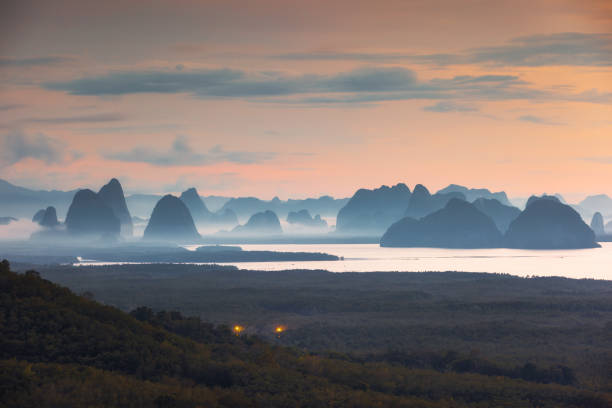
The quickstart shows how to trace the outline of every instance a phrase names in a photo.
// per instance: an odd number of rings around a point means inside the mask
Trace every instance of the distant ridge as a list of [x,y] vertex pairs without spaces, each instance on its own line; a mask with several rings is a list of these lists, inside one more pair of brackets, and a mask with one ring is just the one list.
[[246,234],[280,234],[283,232],[277,215],[272,211],[267,210],[263,212],[257,213],[252,216],[245,225],[235,227],[232,231],[233,233]]
[[578,204],[573,206],[582,216],[584,220],[590,220],[596,212],[601,213],[604,219],[608,219],[612,218],[612,198],[605,194],[599,194],[597,195],[591,195],[587,197]]
[[294,212],[306,209],[312,214],[319,214],[322,216],[336,216],[337,212],[350,200],[346,198],[337,199],[330,196],[323,196],[316,198],[281,200],[277,197],[268,201],[253,197],[238,197],[230,199],[223,205],[222,210],[231,209],[241,221],[248,219],[251,215],[268,210],[275,212],[280,217],[286,217],[290,211]]
[[192,215],[194,222],[197,226],[216,227],[235,227],[238,223],[238,219],[235,213],[231,209],[227,208],[222,209],[215,213],[211,212],[207,207],[196,189],[192,187],[182,193],[180,197],[181,201],[183,201]]
[[500,232],[505,233],[513,220],[516,219],[521,212],[518,208],[502,204],[496,199],[479,198],[473,202],[473,203],[476,208],[485,214],[492,218]]
[[287,222],[290,224],[294,224],[308,227],[321,228],[327,227],[327,222],[321,218],[319,214],[314,217],[312,217],[309,211],[305,209],[295,212],[290,212],[287,217]]
[[490,199],[494,199],[498,201],[502,204],[508,206],[512,206],[505,192],[502,191],[498,192],[492,192],[488,189],[484,188],[467,188],[467,187],[455,184],[451,184],[446,187],[438,191],[437,194],[442,193],[458,192],[462,193],[467,201],[472,202],[480,198]]
[[22,218],[31,219],[32,215],[39,210],[51,206],[55,207],[59,216],[64,218],[71,203],[73,196],[78,190],[65,191],[53,190],[35,190],[17,186],[5,180],[0,179],[0,213],[11,214],[17,217]]
[[464,194],[462,192],[454,191],[443,193],[430,194],[429,190],[423,184],[417,184],[410,199],[404,215],[410,217],[418,219],[428,215],[445,207],[450,200],[454,198],[462,200],[466,199]]
[[591,229],[592,229],[596,236],[601,236],[605,235],[604,219],[603,218],[602,214],[598,212],[596,212],[593,216],[590,225]]
[[340,233],[382,234],[392,223],[398,220],[403,216],[412,194],[409,188],[403,182],[391,187],[384,185],[376,189],[359,189],[351,198],[348,202],[338,213],[336,221],[336,231]]
[[193,218],[195,223],[209,222],[212,214],[208,209],[205,204],[200,197],[196,189],[192,187],[183,192],[180,197],[180,200],[183,201],[189,210]]

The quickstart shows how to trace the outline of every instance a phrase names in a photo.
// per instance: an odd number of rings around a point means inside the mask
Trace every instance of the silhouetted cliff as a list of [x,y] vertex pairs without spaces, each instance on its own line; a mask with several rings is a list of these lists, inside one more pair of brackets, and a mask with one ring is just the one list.
[[439,193],[432,195],[425,186],[420,184],[416,185],[404,214],[406,216],[418,219],[441,209],[445,207],[448,202],[453,198],[465,200],[464,194],[460,192]]
[[182,200],[172,195],[166,195],[159,200],[152,213],[148,224],[144,232],[144,239],[153,240],[178,241],[191,241],[200,238],[189,210]]
[[405,184],[401,183],[392,187],[384,186],[374,190],[362,189],[358,190],[344,207],[338,212],[336,223],[336,231],[346,233],[379,234],[383,232],[394,222],[398,220],[403,216],[411,196],[410,190]]
[[511,223],[505,237],[506,246],[513,248],[538,249],[557,249],[590,248],[599,246],[595,240],[595,234],[584,222],[576,211],[569,206],[561,203],[555,198],[537,198],[531,199],[525,210]]
[[189,210],[192,216],[195,223],[205,223],[210,222],[211,217],[212,213],[208,209],[202,200],[195,188],[190,188],[181,194],[180,198],[185,204]]
[[131,236],[133,232],[133,226],[131,216],[126,204],[126,202],[121,184],[116,178],[112,178],[107,184],[102,187],[98,193],[98,195],[103,202],[109,207],[110,207],[115,215],[119,219],[121,226],[121,235]]
[[476,189],[472,188],[472,189],[459,185],[454,184],[450,184],[450,185],[438,191],[436,194],[443,194],[453,192],[458,192],[462,193],[467,201],[472,202],[480,198],[489,199],[494,199],[507,206],[511,205],[505,192],[492,192],[488,189],[484,188]]
[[605,234],[604,222],[602,214],[600,212],[596,212],[593,216],[590,226],[596,236],[606,235]]
[[47,207],[39,223],[41,226],[51,228],[58,226],[59,224],[57,217],[56,210],[53,206],[48,206],[50,207]]
[[232,232],[244,234],[279,234],[283,232],[277,215],[273,212],[268,210],[263,212],[257,213],[252,216],[245,225],[235,227]]
[[218,227],[227,226],[232,227],[238,224],[238,220],[235,213],[231,209],[227,208],[222,209],[215,213],[211,212],[203,201],[195,188],[190,188],[181,194],[180,198],[186,205],[189,209],[195,222],[197,225]]
[[233,198],[229,200],[223,205],[222,210],[230,209],[242,220],[247,219],[252,215],[258,212],[262,212],[268,210],[275,212],[280,217],[286,217],[290,211],[298,211],[302,209],[306,209],[313,214],[320,214],[323,216],[335,216],[338,212],[348,201],[348,199],[335,199],[329,196],[322,196],[318,198],[297,199],[281,200],[277,197],[269,201],[263,200],[253,197],[243,197]]
[[304,209],[297,212],[289,212],[287,218],[287,222],[291,224],[295,224],[310,227],[322,228],[327,227],[327,222],[321,218],[318,214],[313,218],[308,210]]
[[46,210],[47,209],[41,209],[37,211],[32,218],[32,222],[39,223],[41,222],[45,214]]
[[68,232],[72,234],[85,235],[108,236],[117,236],[120,232],[120,222],[112,210],[98,195],[89,189],[77,191],[74,197],[68,211],[65,223]]
[[380,245],[384,247],[432,247],[455,248],[476,248],[499,247],[502,241],[502,236],[492,219],[478,210],[474,205],[462,200],[454,198],[450,200],[444,208],[429,215],[419,220],[407,217],[392,225],[385,233],[381,239]]
[[539,200],[548,200],[560,203],[562,203],[560,199],[557,196],[553,195],[548,195],[544,194],[540,196],[538,196],[534,195],[530,196],[526,203],[525,208],[529,206],[534,202],[538,201]]

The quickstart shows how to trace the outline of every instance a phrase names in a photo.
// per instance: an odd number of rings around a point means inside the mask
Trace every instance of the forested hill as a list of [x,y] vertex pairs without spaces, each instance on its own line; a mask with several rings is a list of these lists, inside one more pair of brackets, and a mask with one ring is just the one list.
[[236,336],[225,326],[214,327],[195,318],[186,318],[175,312],[155,312],[142,307],[129,314],[74,294],[67,289],[40,278],[35,271],[18,274],[11,272],[7,261],[0,263],[0,407],[330,407],[446,407],[491,406],[526,407],[607,407],[612,405],[612,395],[581,389],[579,384],[563,385],[552,381],[548,384],[502,375],[485,375],[454,370],[416,369],[403,365],[398,358],[392,364],[387,361],[361,360],[338,354],[316,355],[270,344],[249,336]]

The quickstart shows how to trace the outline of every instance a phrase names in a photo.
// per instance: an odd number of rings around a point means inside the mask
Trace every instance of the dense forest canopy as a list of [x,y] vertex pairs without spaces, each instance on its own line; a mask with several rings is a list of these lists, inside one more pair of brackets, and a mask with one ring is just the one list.
[[0,406],[12,407],[91,406],[226,407],[247,406],[278,407],[291,406],[326,407],[419,406],[428,407],[489,405],[492,400],[504,406],[573,407],[607,407],[612,403],[612,395],[587,384],[580,384],[569,366],[540,367],[529,363],[519,366],[511,366],[455,353],[391,353],[375,355],[357,355],[337,353],[314,353],[273,344],[247,334],[236,336],[228,326],[216,326],[177,312],[155,311],[147,307],[138,307],[129,314],[90,299],[92,295],[78,296],[65,288],[41,278],[38,272],[30,271],[20,274],[11,271],[8,262],[3,261],[0,268]]

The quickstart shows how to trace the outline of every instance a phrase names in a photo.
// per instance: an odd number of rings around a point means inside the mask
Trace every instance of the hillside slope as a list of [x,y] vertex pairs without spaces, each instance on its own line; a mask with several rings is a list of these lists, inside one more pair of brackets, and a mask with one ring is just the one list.
[[430,407],[447,406],[464,407],[490,403],[507,406],[570,407],[610,407],[611,397],[560,384],[545,384],[507,377],[409,368],[401,364],[361,361],[342,355],[315,355],[269,344],[248,336],[234,336],[227,327],[214,327],[195,318],[186,318],[175,312],[155,312],[146,308],[138,308],[131,315],[74,294],[67,289],[40,278],[36,272],[30,271],[22,275],[11,272],[5,260],[0,265],[0,407],[90,406],[95,407],[127,406],[188,407],[204,406],[217,407],[326,407],[417,406]]

